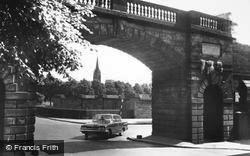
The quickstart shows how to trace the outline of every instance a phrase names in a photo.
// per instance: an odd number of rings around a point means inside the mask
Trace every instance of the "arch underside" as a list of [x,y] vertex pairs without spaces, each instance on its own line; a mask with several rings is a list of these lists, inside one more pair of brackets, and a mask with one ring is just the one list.
[[167,49],[167,47],[160,49],[164,46],[156,42],[154,43],[150,43],[146,41],[137,40],[120,38],[113,38],[111,39],[105,40],[97,43],[95,44],[101,45],[105,45],[122,51],[138,59],[139,60],[153,71],[160,70],[158,71],[166,70],[180,66],[183,66],[183,56],[177,53],[175,53],[171,48]]
[[84,34],[87,40],[96,45],[104,45],[112,47],[122,51],[138,59],[139,60],[153,71],[158,70],[163,70],[168,69],[175,68],[180,66],[183,67],[186,59],[185,46],[185,34],[180,32],[167,30],[160,28],[155,28],[151,26],[142,25],[141,23],[137,23],[134,21],[104,17],[96,17],[88,23],[93,32],[92,36],[89,34]]

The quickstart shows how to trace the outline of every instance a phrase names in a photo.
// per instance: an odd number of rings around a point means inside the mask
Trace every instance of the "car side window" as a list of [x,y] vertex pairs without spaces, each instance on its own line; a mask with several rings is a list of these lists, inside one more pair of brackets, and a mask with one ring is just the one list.
[[121,117],[116,115],[114,117],[113,115],[114,121],[115,122],[121,122]]

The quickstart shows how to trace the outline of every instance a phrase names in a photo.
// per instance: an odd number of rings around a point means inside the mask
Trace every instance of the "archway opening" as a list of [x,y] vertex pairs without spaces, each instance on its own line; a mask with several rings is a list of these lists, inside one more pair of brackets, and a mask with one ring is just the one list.
[[[236,98],[235,107],[234,125],[235,132],[234,137],[236,139],[249,139],[250,137],[249,127],[250,123],[249,125],[248,105],[247,97],[248,95],[248,89],[247,87],[249,83],[249,80],[243,80],[242,82],[241,80],[237,89],[239,96],[240,97],[234,97]],[[240,99],[237,99],[238,98]]]
[[204,126],[204,140],[207,141],[219,141],[223,140],[223,103],[222,92],[220,88],[216,85],[210,85],[205,89],[204,96]]

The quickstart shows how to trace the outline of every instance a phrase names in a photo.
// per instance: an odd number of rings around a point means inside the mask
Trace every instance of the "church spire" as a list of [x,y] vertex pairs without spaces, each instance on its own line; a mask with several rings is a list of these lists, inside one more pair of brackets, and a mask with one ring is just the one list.
[[94,71],[93,80],[94,81],[102,82],[101,81],[101,72],[99,68],[99,63],[98,58],[97,56],[96,67]]

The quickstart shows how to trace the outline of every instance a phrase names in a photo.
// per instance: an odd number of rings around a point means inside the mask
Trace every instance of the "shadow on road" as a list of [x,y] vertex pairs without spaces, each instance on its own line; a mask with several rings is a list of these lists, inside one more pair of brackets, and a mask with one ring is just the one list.
[[[101,150],[108,149],[112,149],[131,148],[136,148],[155,147],[162,147],[164,146],[150,144],[144,143],[135,142],[131,141],[121,141],[109,140],[113,138],[111,136],[111,138],[96,136],[92,136],[88,139],[90,140],[84,140],[84,136],[80,135],[82,136],[77,136],[71,139],[75,139],[77,141],[73,141],[65,142],[64,145],[65,149],[65,153],[73,153],[89,151]],[[117,136],[112,136],[115,137]]]
[[[111,139],[117,137],[117,135],[108,136],[100,135],[90,135],[88,139],[89,140],[94,140],[92,141],[97,140],[106,140]],[[82,136],[77,136],[70,139],[77,140],[86,140],[84,135],[80,135]]]

